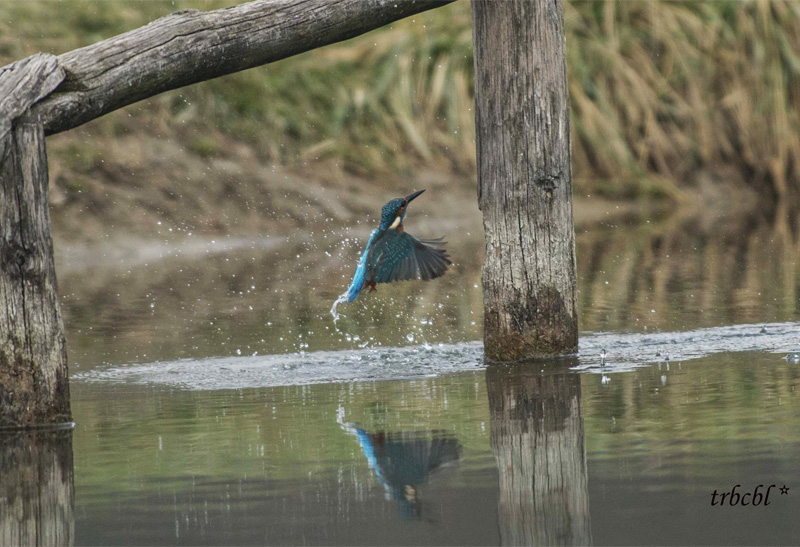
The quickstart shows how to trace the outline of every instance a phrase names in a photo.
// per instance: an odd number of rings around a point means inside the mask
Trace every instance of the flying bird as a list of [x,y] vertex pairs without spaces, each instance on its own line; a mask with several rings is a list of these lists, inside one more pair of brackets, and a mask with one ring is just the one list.
[[372,232],[368,242],[360,258],[351,284],[347,291],[339,297],[332,310],[335,316],[335,305],[341,302],[354,302],[365,288],[369,288],[369,292],[375,291],[377,284],[416,279],[427,280],[438,278],[444,274],[448,266],[452,264],[444,247],[445,243],[442,239],[422,240],[405,232],[403,222],[409,203],[426,190],[420,190],[405,197],[391,200],[384,205],[381,212],[381,221],[379,227]]

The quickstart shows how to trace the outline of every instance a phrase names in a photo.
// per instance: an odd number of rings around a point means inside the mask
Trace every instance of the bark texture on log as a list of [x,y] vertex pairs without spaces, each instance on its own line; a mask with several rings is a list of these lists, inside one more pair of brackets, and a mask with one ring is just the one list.
[[72,438],[72,430],[44,431],[30,431],[0,432],[0,546],[21,546],[34,545],[51,546],[74,545],[74,492]]
[[64,80],[64,71],[59,67],[55,56],[47,54],[37,54],[4,67],[0,68],[0,163],[2,163],[7,150],[13,121],[25,113],[31,106],[50,93]]
[[206,12],[191,10],[176,12],[138,29],[59,56],[58,61],[66,72],[66,79],[54,94],[37,107],[49,135],[75,127],[116,109],[165,91],[272,62],[325,45],[345,40],[414,14],[447,4],[454,0],[259,0],[224,9]]
[[517,0],[472,0],[475,71],[476,121],[479,205],[483,213],[486,242],[486,259],[483,273],[485,353],[488,359],[495,361],[514,361],[532,357],[577,353],[576,272],[571,179],[569,110],[562,0],[543,1]]
[[489,399],[491,427],[491,444],[500,475],[499,527],[502,545],[590,545],[592,540],[590,520],[584,430],[581,406],[580,376],[567,372],[551,374],[537,373],[541,367],[537,365],[510,369],[495,365],[487,368],[487,388]]
[[65,338],[58,300],[48,206],[48,175],[44,131],[39,121],[18,119],[13,124],[6,158],[0,165],[0,428],[63,423],[71,420]]

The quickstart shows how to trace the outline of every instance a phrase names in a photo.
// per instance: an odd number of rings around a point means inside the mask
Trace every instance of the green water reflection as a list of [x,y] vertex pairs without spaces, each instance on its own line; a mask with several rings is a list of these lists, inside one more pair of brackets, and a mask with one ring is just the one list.
[[800,240],[796,229],[786,217],[765,218],[743,215],[718,219],[693,216],[685,219],[679,216],[657,223],[650,223],[631,229],[615,226],[586,231],[577,238],[581,330],[641,330],[650,329],[681,331],[701,327],[760,322],[796,320],[800,315]]
[[[255,544],[515,544],[758,543],[791,544],[800,532],[796,516],[800,464],[800,368],[766,353],[720,354],[660,369],[658,365],[612,376],[605,384],[599,375],[579,375],[564,369],[564,363],[497,368],[430,379],[230,391],[197,392],[75,383],[76,542],[80,544]],[[710,507],[711,491],[783,483],[797,490],[785,497],[773,492],[769,508]],[[373,462],[364,444],[341,424],[353,424],[372,439]]]
[[[800,368],[768,353],[721,353],[704,358],[609,375],[573,373],[566,362],[499,368],[412,380],[233,390],[195,391],[137,384],[73,382],[74,436],[74,536],[76,544],[788,544],[800,537],[797,509],[800,498]],[[456,265],[441,281],[393,285],[347,307],[337,332],[327,310],[350,276],[359,244],[340,245],[346,233],[293,234],[283,244],[245,246],[230,252],[115,263],[98,258],[91,270],[64,267],[59,273],[73,373],[113,364],[227,355],[244,355],[476,340],[481,336],[480,260],[483,243],[477,237],[449,238]],[[800,240],[791,221],[743,216],[719,221],[678,217],[636,226],[598,226],[578,233],[579,304],[582,331],[669,331],[742,323],[765,323],[800,320]],[[751,489],[759,484],[787,484],[790,495],[772,494],[770,507],[711,507],[711,493],[738,485]],[[0,538],[8,538],[18,521],[0,520]],[[52,488],[64,493],[63,480]],[[462,232],[481,233],[478,225]]]

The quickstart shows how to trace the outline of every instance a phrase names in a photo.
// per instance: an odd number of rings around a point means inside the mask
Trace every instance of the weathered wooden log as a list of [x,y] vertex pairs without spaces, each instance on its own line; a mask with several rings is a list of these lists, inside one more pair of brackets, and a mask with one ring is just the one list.
[[47,54],[37,54],[4,67],[0,68],[0,162],[1,164],[7,150],[13,121],[26,112],[34,104],[53,91],[64,79],[64,71],[59,67],[55,56]]
[[581,404],[580,376],[571,372],[539,373],[541,364],[509,367],[490,365],[486,374],[490,410],[491,444],[500,476],[499,527],[502,545],[591,545],[591,528],[584,432]]
[[0,546],[19,546],[36,545],[49,546],[74,545],[74,505],[72,429],[60,430],[0,431]]
[[351,38],[405,17],[450,3],[454,0],[260,0],[229,8],[206,12],[187,10],[174,13],[138,29],[59,56],[58,61],[66,72],[66,79],[53,95],[37,106],[48,135],[70,129],[121,107],[168,90],[276,61],[312,49]]
[[[71,420],[65,338],[57,292],[48,206],[48,171],[43,127],[37,119],[23,117],[12,121],[5,157],[0,163],[0,428],[63,423]],[[20,94],[36,97],[30,91],[52,78],[46,71],[39,70],[34,84],[25,83]],[[29,82],[33,75],[29,73],[20,82]]]
[[548,1],[512,0],[472,0],[475,72],[476,122],[479,204],[484,218],[486,258],[483,274],[485,353],[490,361],[513,361],[535,356],[561,355],[577,353],[576,274],[571,179],[570,134],[563,10],[561,0]]

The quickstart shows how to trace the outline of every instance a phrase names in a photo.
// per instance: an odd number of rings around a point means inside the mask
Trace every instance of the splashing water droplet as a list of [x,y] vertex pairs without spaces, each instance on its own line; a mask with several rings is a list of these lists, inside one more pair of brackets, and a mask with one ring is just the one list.
[[334,326],[338,332],[338,327],[337,323],[339,319],[339,315],[337,312],[337,308],[340,303],[347,302],[347,298],[348,294],[347,291],[339,296],[333,304],[330,312],[333,317],[334,321]]

